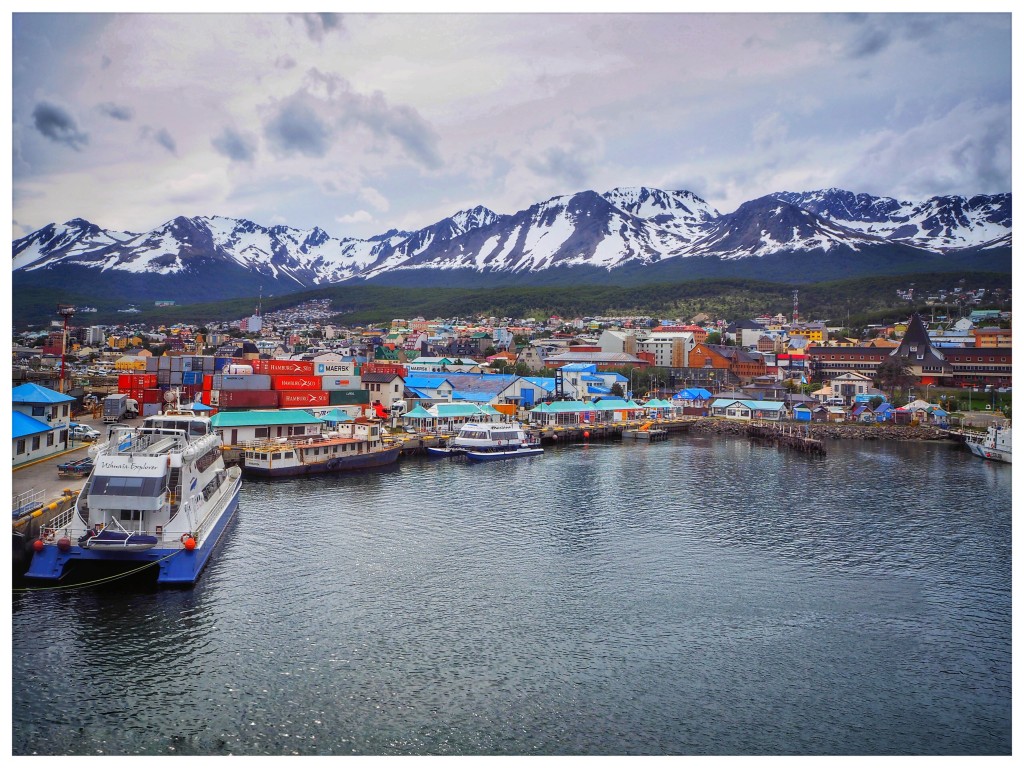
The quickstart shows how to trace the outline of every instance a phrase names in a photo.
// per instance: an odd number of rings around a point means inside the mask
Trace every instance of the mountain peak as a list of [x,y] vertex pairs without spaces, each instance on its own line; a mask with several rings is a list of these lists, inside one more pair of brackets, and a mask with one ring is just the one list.
[[722,264],[755,257],[802,258],[808,254],[843,253],[845,276],[857,269],[850,254],[877,254],[859,259],[889,268],[896,257],[938,264],[949,255],[989,266],[1001,264],[1011,241],[1011,195],[937,196],[918,204],[833,188],[800,193],[780,192],[748,201],[724,216],[693,192],[625,185],[600,194],[590,189],[553,197],[512,214],[498,214],[482,205],[472,206],[414,232],[393,229],[369,239],[335,238],[319,226],[302,230],[282,225],[266,227],[243,218],[178,216],[148,233],[135,234],[107,231],[83,219],[47,226],[12,243],[15,276],[69,268],[120,274],[132,273],[156,281],[185,275],[213,282],[206,274],[232,275],[238,285],[256,279],[269,290],[289,290],[355,280],[405,281],[421,285],[426,276],[457,275],[455,284],[472,274],[472,279],[544,279],[540,275],[569,275],[568,268],[631,272],[664,266],[660,274],[690,274],[695,267],[710,276]]

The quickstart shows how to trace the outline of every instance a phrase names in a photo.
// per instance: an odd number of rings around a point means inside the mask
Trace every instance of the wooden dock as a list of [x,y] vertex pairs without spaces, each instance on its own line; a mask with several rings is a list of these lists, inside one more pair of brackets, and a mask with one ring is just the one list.
[[827,454],[822,441],[809,437],[800,426],[789,424],[779,424],[768,422],[751,422],[747,427],[747,434],[751,439],[770,442],[781,448],[809,454],[823,456]]

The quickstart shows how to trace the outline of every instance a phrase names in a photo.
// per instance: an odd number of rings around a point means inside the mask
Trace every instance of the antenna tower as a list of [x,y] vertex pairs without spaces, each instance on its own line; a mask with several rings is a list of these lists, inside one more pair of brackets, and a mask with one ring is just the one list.
[[71,305],[57,304],[57,313],[63,317],[62,345],[61,352],[61,367],[59,381],[59,390],[62,394],[66,392],[66,357],[68,334],[68,324],[70,319],[75,313],[75,307]]

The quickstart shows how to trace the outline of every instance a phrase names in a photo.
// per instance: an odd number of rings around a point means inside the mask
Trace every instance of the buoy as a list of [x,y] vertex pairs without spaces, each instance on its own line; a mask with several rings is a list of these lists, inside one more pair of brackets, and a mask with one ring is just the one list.
[[590,436],[590,432],[585,430],[583,434],[584,438],[589,439]]
[[185,540],[184,545],[185,549],[189,551],[193,551],[196,546],[196,542],[194,538],[190,537]]
[[44,549],[44,544],[42,540],[38,539],[33,542],[33,548],[35,552],[40,552]]
[[70,539],[66,537],[62,537],[57,541],[57,546],[60,551],[65,553],[69,551],[71,547],[71,543]]

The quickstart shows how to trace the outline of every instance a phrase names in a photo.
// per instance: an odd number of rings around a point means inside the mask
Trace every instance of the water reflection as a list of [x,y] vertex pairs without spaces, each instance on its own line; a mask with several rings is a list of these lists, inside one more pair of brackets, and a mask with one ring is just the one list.
[[193,591],[114,590],[18,595],[14,602],[14,752],[56,754],[937,754],[1008,753],[1010,698],[1010,474],[943,446],[836,443],[822,460],[735,440],[694,437],[630,447],[604,444],[559,446],[536,458],[479,465],[443,460],[403,461],[395,472],[247,483],[232,537]]

